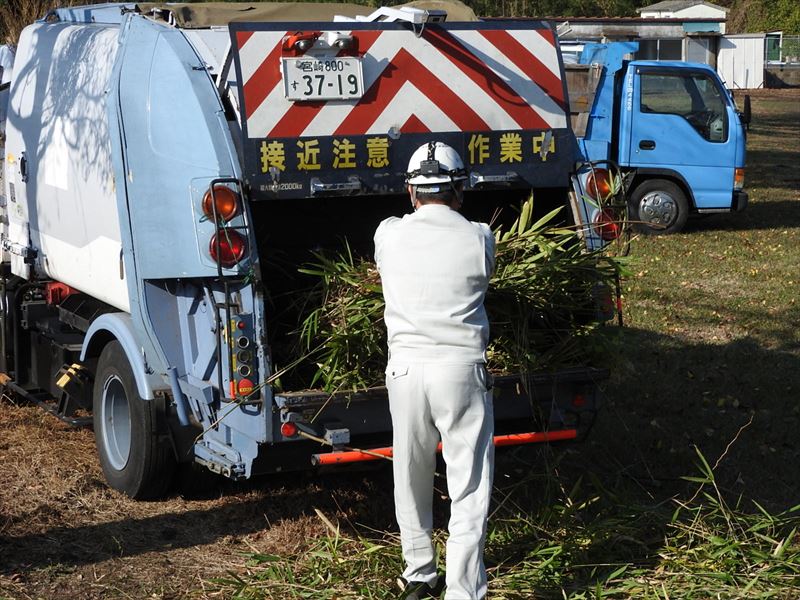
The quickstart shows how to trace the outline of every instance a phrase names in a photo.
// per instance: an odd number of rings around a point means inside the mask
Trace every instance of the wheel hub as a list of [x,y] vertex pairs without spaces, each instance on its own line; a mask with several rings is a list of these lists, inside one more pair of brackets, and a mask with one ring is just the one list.
[[639,202],[639,214],[640,220],[649,225],[659,228],[665,228],[670,226],[675,220],[678,214],[678,206],[674,198],[666,192],[662,191],[653,191],[644,195]]
[[106,455],[112,467],[118,471],[122,470],[128,463],[131,447],[131,422],[129,401],[122,381],[116,376],[111,376],[104,384],[101,408],[102,428],[102,441]]

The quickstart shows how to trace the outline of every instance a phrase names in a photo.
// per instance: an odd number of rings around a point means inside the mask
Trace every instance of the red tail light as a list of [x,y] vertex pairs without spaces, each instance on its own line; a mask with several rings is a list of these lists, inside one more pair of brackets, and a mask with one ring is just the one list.
[[293,437],[297,435],[298,429],[296,424],[292,422],[286,422],[281,425],[280,431],[282,436],[287,437]]
[[586,182],[586,187],[588,195],[595,200],[599,199],[601,200],[609,198],[613,192],[610,173],[605,169],[595,169],[589,173]]
[[606,208],[598,211],[594,219],[593,225],[595,230],[604,241],[611,241],[617,239],[620,235],[621,231],[620,224],[616,218],[614,212],[610,209]]
[[228,228],[220,228],[212,238],[210,243],[209,252],[212,258],[222,266],[228,268],[233,266],[244,258],[247,247],[247,243],[245,239],[238,231]]
[[238,194],[228,187],[221,185],[216,185],[214,189],[213,197],[210,189],[206,192],[203,198],[202,205],[203,211],[206,217],[213,220],[214,216],[214,208],[216,207],[216,217],[224,221],[229,221],[239,214],[240,210],[240,203]]

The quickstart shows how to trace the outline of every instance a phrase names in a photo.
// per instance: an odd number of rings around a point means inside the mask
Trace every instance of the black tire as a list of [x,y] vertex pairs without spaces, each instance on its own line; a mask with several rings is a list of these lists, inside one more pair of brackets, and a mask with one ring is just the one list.
[[686,195],[678,185],[671,181],[663,179],[652,179],[643,182],[634,189],[629,198],[629,215],[635,229],[641,233],[652,234],[673,234],[682,230],[689,216],[689,205]]
[[93,396],[93,414],[95,438],[100,464],[109,486],[135,499],[153,499],[163,496],[171,484],[176,465],[174,454],[165,427],[159,418],[159,404],[157,400],[147,401],[142,399],[138,393],[134,376],[123,348],[116,340],[106,345],[100,356],[95,378]]

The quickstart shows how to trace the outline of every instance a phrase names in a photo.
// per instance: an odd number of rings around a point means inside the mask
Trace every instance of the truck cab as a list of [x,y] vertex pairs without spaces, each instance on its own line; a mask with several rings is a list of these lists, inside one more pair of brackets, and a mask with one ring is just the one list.
[[610,160],[618,166],[624,177],[629,216],[638,229],[647,233],[673,233],[682,230],[690,214],[742,211],[749,199],[743,189],[746,139],[744,122],[731,96],[714,70],[706,64],[671,61],[629,61],[624,58],[638,50],[635,41],[605,44],[586,44],[577,65],[567,65],[568,77],[579,148],[586,161]]

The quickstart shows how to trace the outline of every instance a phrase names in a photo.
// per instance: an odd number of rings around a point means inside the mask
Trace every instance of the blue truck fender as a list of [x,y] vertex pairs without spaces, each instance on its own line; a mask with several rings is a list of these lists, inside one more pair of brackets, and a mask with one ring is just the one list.
[[156,397],[154,391],[168,390],[169,386],[162,377],[148,370],[135,335],[131,317],[128,313],[105,313],[92,322],[84,338],[80,357],[81,363],[90,358],[98,357],[107,343],[115,339],[121,344],[135,378],[139,395],[143,400],[152,400]]

